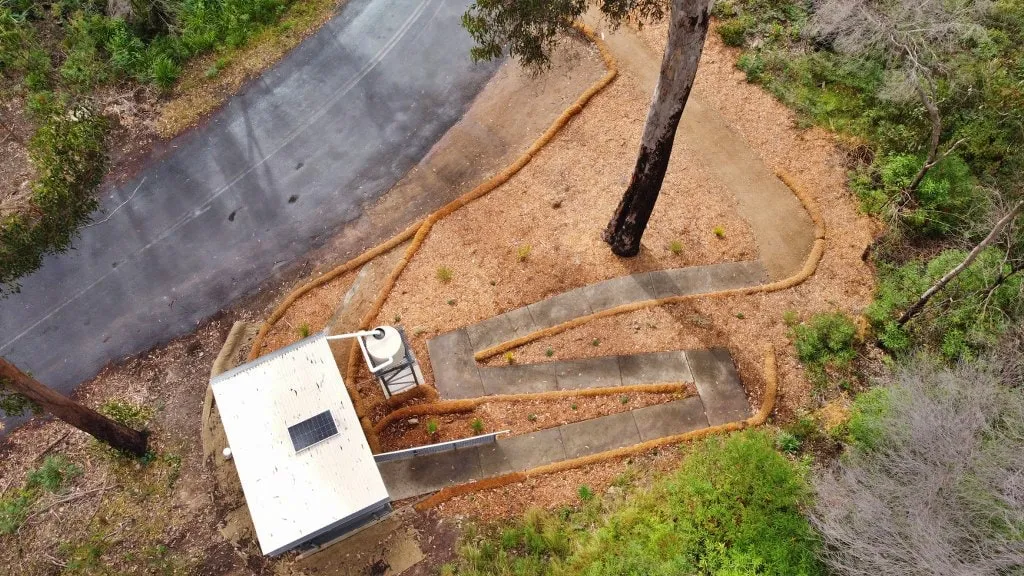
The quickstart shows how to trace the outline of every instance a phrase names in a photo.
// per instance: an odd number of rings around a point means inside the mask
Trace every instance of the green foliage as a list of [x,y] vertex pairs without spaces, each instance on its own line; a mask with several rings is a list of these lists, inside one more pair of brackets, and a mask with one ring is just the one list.
[[62,455],[52,455],[46,457],[42,465],[37,469],[29,472],[23,486],[0,498],[0,534],[14,534],[29,516],[32,508],[43,492],[60,493],[73,480],[82,474],[82,469]]
[[0,415],[13,416],[20,416],[28,412],[37,415],[41,414],[42,410],[40,406],[23,395],[14,392],[4,380],[0,378]]
[[736,47],[743,46],[746,38],[746,33],[754,24],[749,18],[743,17],[737,17],[725,21],[719,24],[717,30],[723,41],[727,46]]
[[682,254],[684,247],[681,241],[674,240],[669,243],[668,248],[672,254],[677,256]]
[[802,441],[795,435],[786,431],[780,431],[776,438],[776,445],[778,449],[789,454],[793,454],[799,451],[802,445]]
[[585,485],[580,485],[577,491],[578,496],[581,501],[586,502],[592,500],[595,496],[594,492],[589,486]]
[[627,499],[618,509],[608,511],[600,499],[580,493],[582,508],[558,515],[532,510],[521,522],[512,524],[494,536],[478,538],[462,547],[456,573],[463,575],[637,575],[716,574],[809,575],[823,573],[816,557],[817,546],[814,535],[801,512],[810,495],[805,478],[806,470],[774,451],[772,438],[762,432],[749,431],[722,438],[714,438],[697,445],[678,471],[657,483],[650,491]]
[[27,479],[27,486],[31,489],[38,487],[52,493],[60,492],[70,481],[82,474],[82,469],[60,454],[46,457],[40,468],[30,472]]
[[34,500],[33,495],[29,492],[25,490],[17,490],[11,495],[0,498],[0,534],[12,534],[16,532],[27,518]]
[[[500,0],[476,0],[462,18],[463,26],[476,43],[469,53],[474,61],[491,60],[501,57],[506,52],[525,65],[532,67],[544,67],[550,64],[550,52],[558,40],[559,36],[570,32],[574,21],[581,17],[588,7],[588,2],[581,0],[571,0],[559,2],[508,2]],[[656,20],[663,16],[665,5],[661,0],[605,0],[598,5],[604,16],[615,24],[627,19],[640,22]]]
[[847,427],[849,441],[860,448],[869,450],[878,446],[883,438],[892,432],[886,429],[886,420],[892,404],[892,391],[888,388],[880,386],[869,390],[857,396],[852,407]]
[[471,428],[475,434],[482,434],[485,428],[484,424],[480,418],[475,418],[471,423]]
[[720,226],[716,226],[713,230],[714,235],[718,238],[720,239],[724,239],[725,235],[725,231],[724,227]]
[[308,323],[303,322],[298,328],[297,331],[300,338],[305,338],[309,337],[311,330]]
[[976,218],[985,205],[985,198],[976,183],[966,163],[958,155],[950,155],[929,171],[917,189],[913,203],[900,209],[905,191],[924,162],[925,158],[907,153],[876,157],[874,164],[866,170],[859,171],[851,181],[851,186],[857,194],[867,212],[885,216],[895,214],[914,232],[928,236],[945,236],[965,227]]
[[[900,356],[906,356],[915,345],[923,345],[937,352],[950,361],[975,357],[979,351],[990,345],[1024,313],[1024,301],[1019,297],[1024,281],[1020,275],[1009,277],[1010,269],[999,249],[991,248],[983,251],[973,263],[953,280],[926,307],[920,315],[902,328],[897,323],[898,317],[941,277],[965,259],[966,252],[959,250],[946,250],[928,262],[912,261],[901,266],[880,266],[880,282],[873,302],[865,312],[884,346],[890,351]],[[1002,283],[995,286],[1002,277]]]
[[428,435],[433,436],[437,434],[439,430],[439,423],[434,419],[430,419],[426,424],[426,431]]
[[171,57],[165,54],[157,57],[153,60],[150,66],[150,75],[154,83],[162,90],[166,91],[170,89],[180,74],[180,67]]
[[856,356],[856,347],[857,330],[852,320],[843,313],[824,313],[815,315],[807,322],[793,327],[794,345],[800,360],[807,368],[813,380],[823,384],[829,370],[842,370],[847,368]]
[[87,220],[96,203],[92,193],[103,177],[107,163],[104,141],[107,121],[86,108],[70,106],[58,100],[43,98],[36,104],[41,122],[30,144],[30,156],[39,176],[33,185],[31,199],[34,209],[31,213],[9,213],[0,223],[0,292],[17,291],[17,278],[39,266],[45,254],[59,252],[67,249],[78,226]]
[[150,407],[129,403],[113,399],[107,401],[102,404],[98,411],[102,414],[120,423],[137,430],[144,430],[153,415],[153,411]]
[[783,313],[782,319],[785,325],[792,328],[797,325],[800,321],[799,317],[799,313],[793,310],[788,310]]

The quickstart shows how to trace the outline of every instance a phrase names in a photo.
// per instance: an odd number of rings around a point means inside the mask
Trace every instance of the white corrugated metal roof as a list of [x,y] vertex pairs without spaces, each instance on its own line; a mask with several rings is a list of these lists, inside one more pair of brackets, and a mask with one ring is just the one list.
[[[320,334],[301,341],[287,348],[218,376],[211,384],[263,554],[276,554],[288,549],[313,534],[357,516],[362,511],[388,500],[388,495],[325,336]],[[298,452],[294,448],[287,428],[329,409],[339,433]]]

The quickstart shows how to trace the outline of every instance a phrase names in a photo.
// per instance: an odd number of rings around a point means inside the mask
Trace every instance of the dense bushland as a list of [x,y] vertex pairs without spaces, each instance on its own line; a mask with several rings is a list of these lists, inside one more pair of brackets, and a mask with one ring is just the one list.
[[873,252],[882,277],[877,300],[867,314],[883,347],[900,356],[921,345],[951,360],[970,358],[995,341],[1000,333],[1022,318],[1020,273],[1024,268],[1024,232],[1017,222],[917,317],[902,327],[895,320],[933,283],[959,263],[969,247],[985,236],[999,212],[1022,195],[1018,178],[1024,162],[1024,3],[1000,0],[991,3],[968,0],[908,2],[769,0],[726,0],[715,4],[719,33],[727,44],[744,48],[738,63],[750,81],[759,83],[796,111],[803,122],[819,124],[839,133],[850,155],[850,184],[866,211],[884,219],[890,225]]

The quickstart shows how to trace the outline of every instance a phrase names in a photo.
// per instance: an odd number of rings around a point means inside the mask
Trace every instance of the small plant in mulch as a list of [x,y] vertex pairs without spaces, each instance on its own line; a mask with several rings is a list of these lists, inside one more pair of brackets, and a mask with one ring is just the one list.
[[793,310],[788,310],[783,313],[782,318],[785,325],[791,328],[800,323],[800,318],[798,313]]
[[677,256],[682,254],[683,250],[683,243],[677,240],[673,240],[668,244],[668,249],[672,254]]
[[593,491],[589,486],[585,485],[581,485],[578,489],[578,495],[581,501],[587,502],[593,499],[595,495]]
[[504,358],[507,364],[511,365],[515,363],[516,359],[514,353],[510,351],[504,353]]
[[393,318],[393,323],[397,324],[401,322],[401,318],[402,318],[400,314],[395,314]]
[[528,415],[527,420],[531,422],[536,422],[538,418],[536,414],[531,413],[531,414]]
[[311,331],[308,323],[302,323],[297,329],[298,334],[301,338],[305,338],[309,337]]
[[442,266],[437,269],[436,274],[436,278],[441,282],[445,284],[450,283],[454,277],[454,273],[452,269],[446,266]]
[[484,429],[484,424],[480,418],[475,418],[471,423],[471,427],[474,433],[479,434],[483,433]]
[[426,431],[429,436],[433,437],[437,435],[439,430],[439,423],[434,419],[430,419],[426,424]]
[[574,402],[571,406],[571,410],[575,411],[578,409],[578,405],[575,403]]
[[620,402],[622,405],[626,405],[629,401],[630,399],[628,395],[622,395],[620,398]]
[[725,231],[724,227],[720,226],[716,226],[713,230],[714,235],[718,238],[720,239],[724,239],[725,235]]
[[524,244],[519,246],[517,250],[517,260],[520,262],[526,262],[529,258],[532,252],[532,246],[528,244]]
[[780,431],[776,438],[776,446],[782,451],[789,454],[794,454],[800,450],[802,442],[796,435],[786,431]]
[[450,299],[446,301],[449,306],[455,306],[457,302],[456,301],[455,299]]
[[549,347],[545,351],[546,358],[547,357],[553,357],[554,353],[555,353],[554,349]]
[[737,312],[734,316],[738,319],[745,319],[745,314],[742,312]]
[[601,341],[600,338],[594,338],[591,343],[593,345],[592,346],[596,347],[600,345]]

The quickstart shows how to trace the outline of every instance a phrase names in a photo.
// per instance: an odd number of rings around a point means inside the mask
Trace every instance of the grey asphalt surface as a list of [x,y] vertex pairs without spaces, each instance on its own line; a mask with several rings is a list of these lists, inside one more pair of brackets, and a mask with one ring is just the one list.
[[296,259],[361,215],[361,205],[382,195],[414,166],[459,118],[499,64],[472,64],[467,53],[473,43],[458,21],[469,0],[350,0],[337,16],[271,70],[252,82],[204,125],[172,142],[175,149],[154,165],[144,167],[135,179],[103,195],[100,210],[68,253],[47,258],[41,269],[23,280],[21,292],[0,301],[0,354],[64,393],[97,373],[102,366],[193,330],[198,323],[259,286],[280,266]]

